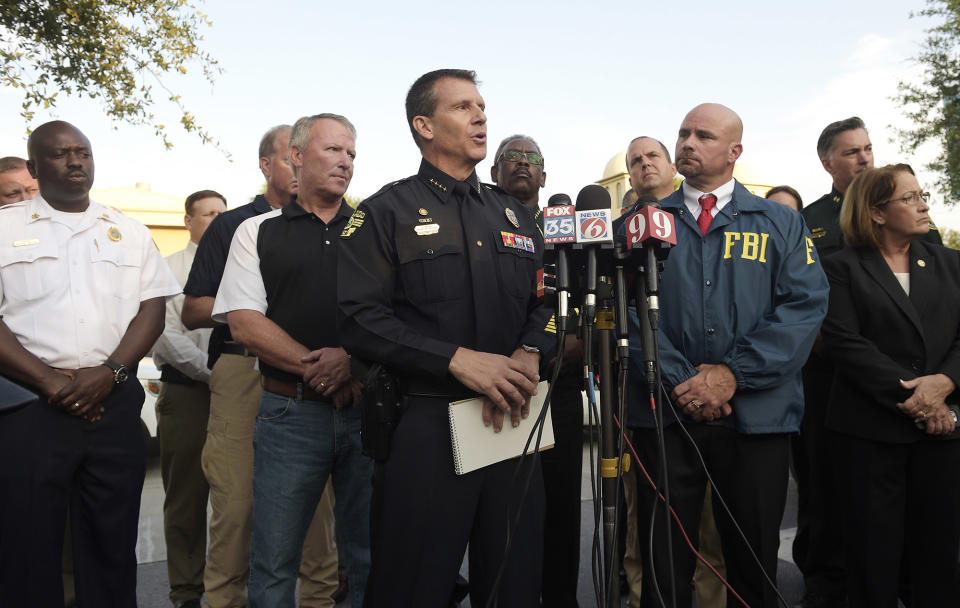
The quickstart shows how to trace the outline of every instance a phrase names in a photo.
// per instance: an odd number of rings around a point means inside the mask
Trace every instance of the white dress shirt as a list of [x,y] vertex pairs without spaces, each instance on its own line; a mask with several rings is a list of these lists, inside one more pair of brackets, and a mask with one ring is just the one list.
[[703,195],[712,193],[717,197],[717,201],[711,212],[712,217],[715,217],[732,199],[734,189],[735,179],[731,180],[709,193],[702,192],[698,190],[685,181],[682,183],[683,195],[685,205],[695,219],[699,218],[701,211],[701,206],[698,199]]
[[[181,313],[185,296],[181,294],[168,299],[166,303],[165,325],[164,332],[153,347],[152,356],[158,369],[167,364],[171,365],[179,371],[192,379],[209,383],[210,371],[206,366],[208,346],[212,328],[203,328],[195,330],[188,330],[181,321]],[[197,244],[188,241],[187,248],[164,258],[181,286],[185,284],[197,250]]]
[[63,222],[39,194],[35,199],[0,207],[0,316],[24,347],[48,365],[59,368],[74,369],[101,365],[116,348],[143,301],[153,298],[171,296],[180,292],[179,285],[157,249],[147,227],[117,210],[91,201],[86,211],[69,218],[77,222]]

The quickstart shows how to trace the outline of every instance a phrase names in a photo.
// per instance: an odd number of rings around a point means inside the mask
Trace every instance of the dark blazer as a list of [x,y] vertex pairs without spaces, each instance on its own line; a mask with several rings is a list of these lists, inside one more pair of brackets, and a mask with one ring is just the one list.
[[924,242],[913,240],[910,251],[910,293],[909,298],[878,250],[848,247],[822,261],[830,283],[830,302],[822,333],[827,353],[836,363],[836,372],[827,413],[828,428],[866,439],[899,443],[915,442],[929,436],[916,428],[912,419],[899,411],[895,404],[904,401],[913,392],[900,387],[898,380],[944,372],[960,387],[960,252]]

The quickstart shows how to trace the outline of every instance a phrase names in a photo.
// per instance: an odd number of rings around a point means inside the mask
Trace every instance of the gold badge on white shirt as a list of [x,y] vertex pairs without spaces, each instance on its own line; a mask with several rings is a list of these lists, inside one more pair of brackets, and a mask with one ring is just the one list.
[[122,235],[116,227],[112,227],[107,231],[107,235],[110,240],[114,242],[118,242],[122,239]]

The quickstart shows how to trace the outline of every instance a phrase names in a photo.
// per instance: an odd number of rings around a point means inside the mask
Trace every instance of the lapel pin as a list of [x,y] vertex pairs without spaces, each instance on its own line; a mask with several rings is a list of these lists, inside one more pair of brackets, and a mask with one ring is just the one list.
[[507,219],[514,228],[519,228],[519,222],[517,217],[514,211],[509,208],[505,208],[505,214]]

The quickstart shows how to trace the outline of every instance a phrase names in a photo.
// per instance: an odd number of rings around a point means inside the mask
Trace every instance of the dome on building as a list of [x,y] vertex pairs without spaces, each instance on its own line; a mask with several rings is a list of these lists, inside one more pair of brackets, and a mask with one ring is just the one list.
[[763,172],[759,170],[757,166],[750,162],[738,161],[735,166],[733,176],[746,187],[749,191],[758,196],[764,196],[767,191],[772,187],[769,182],[768,178],[763,176]]
[[626,152],[622,151],[614,155],[607,163],[602,174],[601,181],[617,176],[621,174],[627,173],[626,166]]

